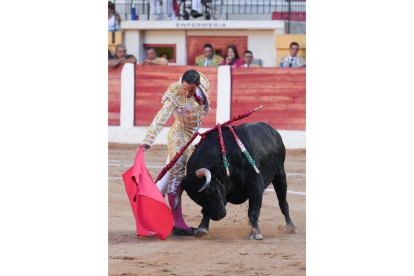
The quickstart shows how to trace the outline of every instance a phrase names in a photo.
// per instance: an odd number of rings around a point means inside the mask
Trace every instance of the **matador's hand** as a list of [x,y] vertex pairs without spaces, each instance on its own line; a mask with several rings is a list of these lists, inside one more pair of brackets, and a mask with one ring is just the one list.
[[[145,153],[146,150],[150,148],[150,146],[145,144],[141,146],[143,146],[143,150]],[[139,146],[135,149],[135,153],[137,153],[139,150],[140,146]]]

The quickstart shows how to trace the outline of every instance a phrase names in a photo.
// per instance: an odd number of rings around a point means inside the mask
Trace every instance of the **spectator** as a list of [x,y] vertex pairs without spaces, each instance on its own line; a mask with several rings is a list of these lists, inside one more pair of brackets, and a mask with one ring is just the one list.
[[241,67],[244,63],[242,59],[240,59],[238,54],[236,46],[232,45],[229,45],[227,49],[227,52],[226,59],[222,61],[221,65],[229,65],[232,67]]
[[160,57],[165,58],[168,62],[169,58],[168,53],[167,52],[163,52]]
[[112,2],[108,2],[108,31],[119,31],[120,29],[120,25],[121,19],[118,13],[116,12],[115,11],[115,6]]
[[216,66],[220,65],[223,60],[223,58],[221,56],[213,54],[213,48],[211,44],[205,44],[203,48],[203,52],[204,54],[197,56],[195,60],[195,65],[202,66]]
[[112,56],[110,50],[108,48],[108,60],[111,59]]
[[146,54],[147,58],[140,64],[143,65],[168,65],[168,61],[165,58],[161,57],[157,57],[157,55],[155,49],[156,48],[151,47],[146,49]]
[[116,67],[121,64],[129,63],[133,63],[134,65],[137,61],[136,58],[132,55],[127,55],[126,46],[123,44],[118,44],[117,46],[116,44],[115,55],[111,57],[109,57],[109,52],[108,55],[108,66],[112,67]]
[[302,57],[297,56],[297,54],[299,50],[299,44],[295,42],[292,42],[289,47],[290,55],[285,56],[281,58],[280,57],[279,64],[280,62],[280,67],[306,67],[306,63],[305,59],[301,58]]
[[256,64],[252,64],[253,58],[253,53],[251,51],[247,50],[246,50],[243,55],[243,57],[244,63],[242,67],[260,67],[260,65]]

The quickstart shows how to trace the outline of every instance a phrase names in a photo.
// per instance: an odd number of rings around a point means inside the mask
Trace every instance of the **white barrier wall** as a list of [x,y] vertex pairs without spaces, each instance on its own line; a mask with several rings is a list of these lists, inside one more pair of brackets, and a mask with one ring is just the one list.
[[[139,144],[144,138],[148,127],[134,126],[134,111],[135,89],[135,73],[133,64],[125,64],[121,74],[121,99],[120,122],[120,126],[108,126],[108,142],[132,144]],[[231,103],[231,72],[229,66],[219,66],[218,71],[217,105],[216,122],[222,123],[230,119]],[[301,148],[306,148],[306,131],[290,130],[278,130],[281,135],[286,148],[290,149]],[[154,144],[167,144],[167,134],[170,128],[164,127],[158,136]],[[208,128],[202,128],[198,131],[201,133],[208,130]],[[194,145],[201,139],[198,137],[193,142]]]

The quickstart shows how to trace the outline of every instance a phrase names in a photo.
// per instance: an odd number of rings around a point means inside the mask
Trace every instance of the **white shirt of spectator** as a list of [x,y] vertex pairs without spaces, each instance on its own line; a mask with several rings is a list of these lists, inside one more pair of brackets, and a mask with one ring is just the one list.
[[249,67],[249,65],[245,63],[244,66],[245,67]]
[[204,66],[209,66],[210,60],[210,59],[205,58],[205,62]]
[[108,20],[108,31],[115,31],[113,30],[117,31],[120,30],[119,22],[116,20],[116,16],[115,15],[111,15],[113,16]]

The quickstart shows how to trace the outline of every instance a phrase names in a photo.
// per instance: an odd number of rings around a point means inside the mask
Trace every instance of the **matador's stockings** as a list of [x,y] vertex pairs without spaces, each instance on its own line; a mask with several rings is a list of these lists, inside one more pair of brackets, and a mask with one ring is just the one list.
[[174,204],[176,195],[171,193],[168,194],[168,199],[170,207],[173,213],[174,221],[174,226],[183,229],[192,229],[185,223],[182,213],[181,200],[177,210],[174,210]]

